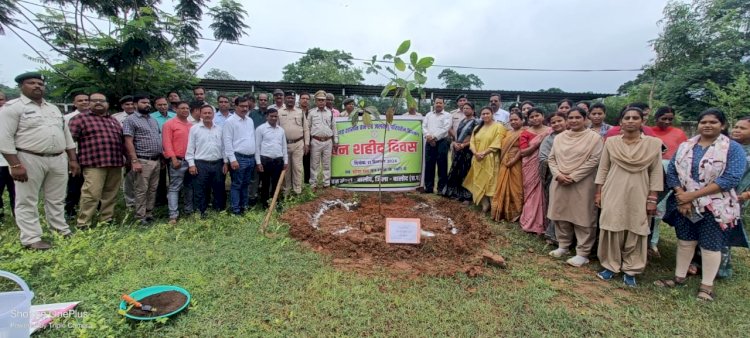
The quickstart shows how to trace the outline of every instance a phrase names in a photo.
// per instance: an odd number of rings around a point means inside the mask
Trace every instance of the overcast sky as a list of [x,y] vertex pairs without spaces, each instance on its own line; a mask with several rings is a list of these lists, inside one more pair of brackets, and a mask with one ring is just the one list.
[[[374,1],[328,0],[305,1],[293,0],[278,2],[239,0],[248,12],[247,24],[252,27],[240,42],[244,44],[299,51],[315,47],[344,50],[356,57],[368,58],[375,54],[393,53],[402,40],[411,39],[413,49],[423,56],[434,56],[436,64],[484,67],[569,69],[638,69],[655,56],[648,42],[658,36],[665,0],[544,0],[414,1],[392,0]],[[514,90],[534,90],[558,87],[570,92],[586,92],[612,93],[623,83],[634,78],[638,72],[596,72],[584,73],[509,71],[455,69],[460,73],[474,73],[485,82],[483,89]],[[199,75],[212,68],[227,70],[240,80],[276,81],[282,77],[282,67],[299,59],[301,55],[224,44],[212,59],[204,66]],[[0,83],[11,85],[19,72],[36,69],[41,66],[27,59],[23,54],[35,56],[34,52],[10,32],[6,30],[6,36],[0,36],[0,44],[4,46],[0,63]],[[429,73],[428,87],[443,86],[437,76],[443,68],[433,67]],[[207,56],[218,42],[200,40],[200,52]],[[26,36],[30,42],[53,58],[58,57],[34,37]],[[210,19],[207,15],[203,23],[203,37],[214,38],[208,27]],[[382,84],[384,79],[368,75],[365,82],[369,84]],[[173,2],[165,0],[163,8],[172,10]],[[95,21],[105,28],[107,21]],[[31,9],[44,10],[39,7],[25,5]],[[212,0],[208,6],[214,6],[218,1]],[[37,4],[41,0],[28,0]]]

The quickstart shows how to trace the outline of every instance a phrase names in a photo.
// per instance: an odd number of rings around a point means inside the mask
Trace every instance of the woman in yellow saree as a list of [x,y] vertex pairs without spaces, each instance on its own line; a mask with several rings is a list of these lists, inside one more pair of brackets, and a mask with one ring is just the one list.
[[497,189],[492,202],[492,215],[494,220],[514,222],[518,220],[521,214],[523,207],[523,183],[521,155],[519,145],[519,139],[524,127],[524,120],[520,112],[510,112],[509,123],[512,130],[506,133],[501,149],[499,170],[497,176]]
[[490,212],[491,200],[496,191],[497,183],[497,175],[499,164],[499,153],[506,131],[502,123],[493,121],[493,113],[490,107],[485,107],[481,109],[481,122],[473,131],[470,143],[470,148],[474,154],[471,167],[462,185],[472,193],[473,200],[476,205],[482,204],[482,212]]

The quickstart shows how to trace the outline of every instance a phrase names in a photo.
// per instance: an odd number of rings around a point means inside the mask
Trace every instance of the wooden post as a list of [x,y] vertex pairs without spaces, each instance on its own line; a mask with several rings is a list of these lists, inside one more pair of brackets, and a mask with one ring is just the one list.
[[261,233],[266,234],[266,229],[276,205],[277,201],[282,185],[284,181],[285,175],[287,169],[283,169],[281,173],[273,196],[272,201],[265,217],[260,229]]

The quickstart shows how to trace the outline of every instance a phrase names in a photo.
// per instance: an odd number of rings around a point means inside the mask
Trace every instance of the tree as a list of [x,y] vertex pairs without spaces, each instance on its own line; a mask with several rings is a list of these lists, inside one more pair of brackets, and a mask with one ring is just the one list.
[[0,85],[0,92],[4,93],[6,97],[7,100],[13,99],[19,97],[20,93],[20,88],[18,87],[11,87],[1,84]]
[[444,85],[448,89],[463,89],[470,90],[474,87],[480,89],[484,84],[482,80],[478,76],[474,74],[460,74],[450,68],[446,68],[438,75],[438,79],[442,80]]
[[[66,99],[74,91],[101,91],[111,99],[141,91],[162,95],[171,90],[187,90],[195,81],[197,41],[201,36],[198,30],[205,0],[178,0],[175,9],[177,15],[168,15],[160,6],[158,1],[142,0],[122,0],[108,1],[86,0],[56,0],[44,2],[59,4],[60,10],[49,7],[45,13],[39,14],[29,10],[22,2],[14,2],[18,9],[13,12],[19,22],[32,26],[33,30],[27,29],[19,24],[4,24],[4,28],[15,34],[37,53],[40,62],[47,66],[43,71],[48,75],[48,90],[53,98]],[[214,20],[211,26],[217,39],[233,41],[243,35],[246,27],[233,22],[231,26],[225,23],[228,17],[241,18],[244,13],[241,6],[232,0],[224,0],[209,10]],[[53,63],[40,51],[34,48],[19,32],[23,32],[40,40],[64,61]],[[109,19],[109,27],[99,27],[90,20],[90,15]]]
[[236,80],[236,78],[228,72],[227,71],[215,68],[211,68],[208,72],[205,73],[204,77],[205,79],[226,80]]
[[645,66],[644,72],[635,79],[623,85],[618,92],[624,94],[645,84],[650,87],[649,97],[666,102],[687,117],[694,117],[709,106],[711,99],[711,92],[707,84],[711,81],[723,88],[735,79],[735,75],[750,71],[750,2],[743,0],[693,0],[691,4],[675,1],[668,3],[664,10],[664,17],[659,23],[664,27],[658,38],[651,42],[657,55],[653,63]]
[[318,48],[312,48],[307,51],[305,55],[295,62],[287,65],[283,68],[281,81],[288,82],[317,83],[350,84],[361,84],[364,79],[362,74],[362,70],[353,66],[352,55],[346,52],[338,50],[329,51]]
[[738,117],[750,116],[750,81],[747,73],[740,73],[735,80],[723,88],[709,79],[707,86],[713,97],[708,101],[712,106],[720,108],[726,115],[730,126],[733,126]]

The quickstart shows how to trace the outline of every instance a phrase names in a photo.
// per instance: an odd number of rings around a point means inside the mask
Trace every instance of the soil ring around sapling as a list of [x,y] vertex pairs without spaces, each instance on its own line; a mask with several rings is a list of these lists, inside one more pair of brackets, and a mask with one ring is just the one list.
[[[435,196],[426,196],[408,192],[384,192],[388,197],[382,205],[382,215],[378,212],[378,193],[356,193],[335,189],[327,189],[320,192],[316,199],[284,211],[280,218],[290,225],[290,236],[302,242],[313,250],[330,256],[335,267],[364,274],[372,274],[382,272],[413,276],[451,276],[463,272],[475,277],[478,271],[492,271],[492,269],[476,269],[487,266],[482,257],[483,249],[507,245],[507,240],[492,234],[489,222],[480,214],[453,200]],[[417,218],[421,220],[422,234],[421,243],[416,245],[404,244],[389,244],[385,242],[385,218]]]

